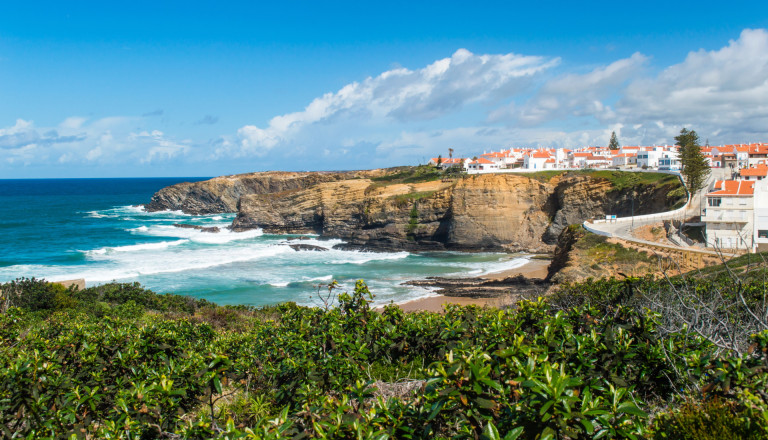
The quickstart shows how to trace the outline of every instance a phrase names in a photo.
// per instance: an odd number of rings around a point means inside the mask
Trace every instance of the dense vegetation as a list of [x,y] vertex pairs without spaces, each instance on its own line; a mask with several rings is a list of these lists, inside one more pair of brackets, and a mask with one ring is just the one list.
[[[0,425],[6,437],[139,438],[480,438],[493,439],[638,438],[767,438],[768,332],[747,335],[742,353],[721,349],[697,329],[669,329],[669,320],[641,306],[646,293],[684,286],[700,292],[734,287],[727,277],[677,280],[627,279],[568,284],[547,300],[522,301],[509,310],[449,307],[443,313],[405,313],[393,305],[376,312],[368,306],[372,295],[361,281],[352,293],[336,294],[333,282],[323,293],[324,307],[308,308],[290,304],[262,308],[224,307],[176,295],[158,295],[135,284],[113,284],[77,291],[36,280],[20,280],[0,286],[3,295],[0,318]],[[754,279],[741,286],[751,301],[760,302],[765,283]]]

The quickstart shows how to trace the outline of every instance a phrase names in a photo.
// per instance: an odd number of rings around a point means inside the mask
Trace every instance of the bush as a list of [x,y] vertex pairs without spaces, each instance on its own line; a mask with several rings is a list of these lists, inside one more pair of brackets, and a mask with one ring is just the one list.
[[701,402],[687,401],[680,407],[670,412],[660,414],[653,423],[653,440],[721,440],[725,439],[734,440],[755,440],[768,439],[768,425],[758,417],[755,417],[738,404],[716,398]]

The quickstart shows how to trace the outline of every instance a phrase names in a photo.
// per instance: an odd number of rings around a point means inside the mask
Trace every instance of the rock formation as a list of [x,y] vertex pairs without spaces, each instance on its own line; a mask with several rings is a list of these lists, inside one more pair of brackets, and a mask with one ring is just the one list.
[[[320,182],[304,187],[269,193],[248,194],[240,198],[237,216],[232,226],[235,232],[259,227],[268,233],[312,233],[344,239],[347,247],[386,250],[522,250],[534,252],[551,251],[561,231],[568,225],[607,214],[628,215],[632,204],[632,195],[629,190],[617,190],[610,180],[585,173],[565,173],[549,178],[510,174],[491,174],[467,176],[453,180],[386,184],[366,177]],[[672,182],[663,184],[645,184],[638,188],[634,203],[634,213],[639,214],[666,210],[679,199],[667,195],[680,184]]]
[[243,174],[217,177],[206,181],[181,183],[164,188],[154,194],[150,202],[145,207],[146,211],[179,210],[194,215],[230,212],[236,212],[238,202],[241,197],[248,194],[267,194],[310,187],[314,184],[331,181],[354,178],[359,175],[375,175],[385,170],[375,170],[366,172],[271,172]]
[[177,223],[172,225],[175,227],[185,229],[191,229],[200,230],[201,232],[214,233],[220,233],[220,228],[215,226],[211,227],[206,227],[198,225],[186,224]]

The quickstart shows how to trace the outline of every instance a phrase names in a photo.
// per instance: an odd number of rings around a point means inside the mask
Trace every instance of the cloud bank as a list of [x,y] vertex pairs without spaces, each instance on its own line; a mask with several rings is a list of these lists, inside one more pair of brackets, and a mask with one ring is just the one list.
[[145,130],[141,128],[145,123],[144,117],[109,117],[91,120],[83,117],[69,117],[54,127],[37,127],[34,122],[18,119],[13,126],[0,129],[0,165],[29,165],[44,162],[65,164],[74,163],[85,163],[111,165],[123,163],[132,165],[149,163],[176,158],[187,153],[190,148],[189,141],[177,141],[158,130]]
[[198,131],[211,130],[206,139],[192,139],[158,130],[162,109],[141,115],[97,118],[69,117],[54,126],[38,126],[32,121],[20,119],[0,130],[0,168],[42,161],[67,164],[174,164],[181,159],[199,164],[248,162],[256,169],[342,169],[413,164],[453,148],[457,155],[473,155],[486,150],[515,146],[555,146],[604,145],[615,130],[623,144],[669,144],[682,127],[692,128],[711,143],[768,141],[768,33],[765,29],[745,30],[736,39],[715,50],[694,50],[678,63],[667,66],[654,65],[652,54],[636,53],[599,66],[563,65],[561,58],[518,54],[476,54],[464,49],[419,68],[394,68],[313,98],[303,109],[272,117],[267,123],[246,125],[222,134],[218,117],[209,115],[187,123]]

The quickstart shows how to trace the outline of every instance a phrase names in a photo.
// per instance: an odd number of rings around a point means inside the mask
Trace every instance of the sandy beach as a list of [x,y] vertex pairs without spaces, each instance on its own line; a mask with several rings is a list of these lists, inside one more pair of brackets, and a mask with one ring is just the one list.
[[[445,304],[455,304],[463,306],[470,305],[497,307],[510,300],[505,298],[483,298],[455,297],[439,295],[414,300],[404,303],[398,305],[403,311],[422,311],[441,312]],[[547,270],[550,260],[536,259],[532,259],[527,263],[520,267],[487,274],[479,278],[490,280],[503,280],[510,277],[521,275],[527,278],[536,278],[541,279],[545,278],[547,274]]]

